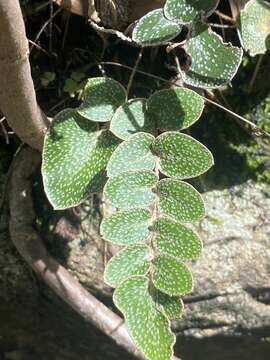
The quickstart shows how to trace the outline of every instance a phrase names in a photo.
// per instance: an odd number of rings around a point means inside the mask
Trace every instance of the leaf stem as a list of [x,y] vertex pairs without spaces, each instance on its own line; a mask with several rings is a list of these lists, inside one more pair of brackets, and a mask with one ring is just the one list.
[[127,99],[128,101],[128,96],[131,88],[132,86],[133,81],[135,74],[137,71],[138,66],[142,57],[143,52],[143,48],[141,48],[138,55],[135,63],[131,73],[127,87]]

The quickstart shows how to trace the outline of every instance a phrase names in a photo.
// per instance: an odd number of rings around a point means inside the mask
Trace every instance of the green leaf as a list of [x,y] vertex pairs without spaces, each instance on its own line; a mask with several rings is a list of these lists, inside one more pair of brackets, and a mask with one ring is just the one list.
[[191,57],[192,62],[190,67],[185,74],[183,72],[183,78],[185,83],[196,87],[207,88],[217,88],[230,82],[235,75],[241,63],[243,51],[239,47],[234,47],[230,44],[223,43],[222,38],[211,30],[211,29],[204,25],[196,26],[196,30],[192,33],[192,37],[188,39],[186,46],[186,51]]
[[204,217],[205,213],[204,204],[201,195],[190,185],[186,183],[176,180],[168,179],[164,179],[159,182],[158,187],[159,201],[160,213],[170,217],[177,221],[190,222],[198,220]]
[[146,110],[146,99],[132,99],[127,102],[118,108],[113,117],[110,125],[110,129],[115,135],[121,139],[125,140],[135,133],[140,132],[154,133],[156,124],[154,119]]
[[148,237],[150,233],[148,229],[151,216],[149,210],[145,209],[132,209],[130,210],[117,212],[108,218],[103,220],[101,224],[100,231],[105,240],[109,241],[115,244],[122,245],[129,245],[133,243],[145,241]]
[[127,140],[120,144],[114,152],[111,157],[107,167],[107,173],[109,177],[114,176],[126,171],[135,170],[152,170],[155,165],[155,157],[151,150],[151,145],[155,139],[152,135],[145,133],[138,133],[133,135]]
[[198,20],[203,16],[209,16],[213,13],[217,6],[219,0],[167,0],[164,8],[164,12],[166,17],[171,20],[177,20],[183,24],[187,24],[192,22],[197,19]]
[[157,289],[171,296],[175,296],[182,295],[186,294],[192,291],[193,287],[193,282],[192,275],[190,271],[186,266],[186,265],[171,257],[170,256],[160,255],[153,262],[155,269],[152,279],[153,283]]
[[157,9],[150,12],[141,18],[138,22],[133,31],[132,37],[134,41],[143,46],[154,46],[158,45],[163,44],[176,37],[181,31],[182,27],[178,24],[165,18],[163,13],[163,9]]
[[126,172],[109,179],[105,187],[104,192],[105,201],[109,202],[112,205],[117,208],[131,208],[143,206],[147,206],[151,204],[155,201],[156,197],[152,190],[156,186],[158,181],[157,177],[154,172],[148,171],[135,171],[133,172]]
[[204,104],[203,98],[194,91],[184,88],[179,88],[175,89],[163,90],[154,93],[149,99],[147,105],[150,113],[154,114],[157,120],[157,128],[164,130],[178,130],[185,129],[197,121],[203,112]]
[[270,48],[269,35],[270,37],[270,4],[265,1],[261,0],[252,0],[247,3],[245,7],[240,13],[239,23],[243,47],[247,50],[249,50],[251,56],[254,56],[258,54],[264,54],[266,50]]
[[171,320],[178,319],[181,317],[184,307],[183,301],[178,297],[173,297],[163,293],[156,289],[154,287],[151,293],[154,302],[155,302],[157,309],[163,313],[167,318]]
[[129,279],[122,283],[114,292],[114,302],[119,309],[123,312],[131,335],[135,343],[138,347],[145,355],[148,360],[171,360],[172,356],[172,349],[175,342],[175,337],[169,327],[169,321],[162,313],[157,310],[155,303],[149,293],[149,280],[145,277],[140,277],[136,276]]
[[45,191],[49,200],[55,209],[63,209],[78,205],[91,193],[100,192],[105,184],[106,178],[106,167],[109,159],[119,142],[109,131],[96,131],[96,124],[90,122],[79,116],[75,110],[68,109],[61,112],[56,116],[45,137],[42,168],[43,179]]
[[210,151],[203,145],[191,137],[187,135],[176,132],[166,132],[155,139],[153,146],[153,151],[160,159],[160,171],[165,175],[181,179],[193,178],[207,171],[214,163],[213,157]]
[[154,241],[154,245],[158,252],[176,257],[185,260],[191,260],[199,257],[202,251],[202,243],[198,235],[192,230],[183,225],[166,218],[160,218],[156,220],[154,226],[154,230],[156,234]]
[[145,275],[148,271],[150,267],[151,256],[149,247],[145,245],[132,245],[121,251],[110,260],[107,265],[105,270],[104,277],[104,281],[109,285],[113,287],[119,286],[123,281],[132,276],[137,275]]
[[78,110],[78,113],[89,120],[97,122],[105,122],[110,121],[113,115],[117,108],[125,102],[127,95],[125,90],[121,84],[114,80],[109,78],[101,77],[95,78],[90,78],[87,83],[84,90],[84,101]]

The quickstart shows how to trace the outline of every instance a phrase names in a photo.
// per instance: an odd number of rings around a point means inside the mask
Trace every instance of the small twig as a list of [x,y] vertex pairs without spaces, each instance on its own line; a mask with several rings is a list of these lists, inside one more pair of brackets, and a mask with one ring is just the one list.
[[223,29],[228,28],[236,28],[236,25],[221,24],[211,23],[207,23],[209,26]]
[[[33,42],[36,43],[39,38],[45,29],[51,22],[54,18],[56,16],[62,11],[62,8],[59,8],[43,25],[38,33],[35,38]],[[30,48],[30,54],[31,52],[32,51],[34,46],[32,45]]]
[[90,19],[89,18],[89,23],[96,31],[108,34],[115,35],[120,39],[126,42],[135,44],[133,40],[129,37],[125,35],[121,32],[117,30],[104,28],[105,27],[100,26]]
[[44,53],[48,56],[50,56],[50,54],[44,49],[39,45],[32,41],[33,40],[28,39],[28,42],[35,47]]
[[53,2],[54,1],[50,0],[50,15],[49,32],[49,52],[52,53],[52,44],[53,28]]
[[138,55],[132,71],[131,73],[127,87],[127,99],[129,94],[129,93],[132,86],[133,80],[135,75],[138,68],[138,66],[142,57],[143,52],[143,48],[141,48]]
[[232,22],[230,23],[235,24],[235,20],[231,17],[223,13],[218,10],[216,10],[215,13],[217,16],[225,20],[225,21]]
[[250,82],[248,88],[248,94],[251,94],[252,90],[258,74],[264,57],[264,54],[261,54],[259,57],[254,71]]
[[3,122],[2,120],[0,123],[0,125],[2,129],[3,134],[4,134],[5,139],[7,146],[9,143],[9,138],[8,131],[7,131]]

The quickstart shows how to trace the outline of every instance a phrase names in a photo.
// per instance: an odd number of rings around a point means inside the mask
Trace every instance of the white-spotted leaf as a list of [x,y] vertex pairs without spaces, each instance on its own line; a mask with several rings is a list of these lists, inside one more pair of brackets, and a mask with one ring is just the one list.
[[149,247],[145,245],[131,245],[118,253],[109,261],[106,267],[104,274],[104,281],[109,285],[113,287],[119,286],[123,281],[132,276],[137,275],[145,275],[148,271],[150,267],[150,262],[151,258],[150,251]]
[[193,282],[192,275],[190,271],[186,265],[172,257],[164,255],[159,255],[153,262],[155,270],[153,275],[152,280],[156,288],[165,293],[171,296],[175,296],[182,295],[186,294],[192,291],[193,287]]
[[151,294],[154,302],[155,302],[157,309],[161,311],[167,318],[171,320],[178,319],[181,317],[184,307],[183,301],[179,297],[171,296],[168,295],[154,288],[153,287]]
[[114,80],[110,78],[100,77],[95,78],[90,78],[87,83],[84,90],[84,101],[78,109],[78,113],[87,119],[92,121],[99,122],[105,122],[110,121],[113,115],[117,108],[125,102],[127,94],[124,88],[121,84]]
[[156,126],[155,119],[147,112],[146,107],[146,99],[132,99],[127,102],[118,108],[113,116],[110,126],[110,130],[118,137],[123,140],[125,140],[135,133],[140,132],[154,133]]
[[108,163],[107,168],[107,175],[111,177],[115,176],[123,172],[133,170],[145,170],[143,169],[151,170],[154,168],[156,159],[151,150],[152,143],[155,139],[152,135],[145,133],[138,133],[133,135],[127,140],[121,143],[112,155]]
[[49,200],[55,209],[62,209],[78,205],[91,193],[95,193],[101,191],[106,181],[106,167],[109,159],[119,142],[108,130],[96,131],[96,124],[90,122],[78,115],[75,110],[68,109],[61,112],[56,116],[49,129],[45,137],[43,153],[42,172],[45,191]]
[[156,196],[152,190],[157,184],[158,180],[156,174],[150,171],[129,171],[116,176],[109,179],[104,189],[104,194],[105,200],[112,205],[117,208],[132,208],[151,205],[156,199]]
[[129,245],[134,243],[141,242],[145,241],[149,236],[150,232],[148,228],[151,215],[149,210],[145,209],[132,209],[124,211],[119,211],[115,213],[108,218],[103,219],[100,228],[101,235],[105,238],[104,239],[118,245]]
[[197,19],[199,21],[202,16],[209,16],[213,13],[217,6],[219,0],[167,0],[164,9],[165,16],[169,19],[174,20],[178,20],[180,23],[185,24],[191,23]]
[[204,105],[204,101],[202,97],[192,90],[184,88],[178,88],[176,89],[163,90],[155,92],[149,99],[147,103],[149,113],[153,114],[156,119],[157,127],[162,130],[179,130],[187,128],[199,119],[203,111]]
[[210,151],[203,145],[188,135],[176,132],[166,132],[155,139],[153,146],[153,151],[160,159],[160,170],[165,175],[181,179],[193,178],[207,171],[214,163],[213,157]]
[[158,186],[159,202],[159,209],[160,213],[173,219],[177,221],[192,222],[201,219],[205,214],[204,204],[201,195],[189,184],[177,180],[169,179],[164,179],[159,182]]
[[163,9],[157,9],[150,12],[141,18],[138,22],[133,31],[132,37],[134,41],[143,46],[154,46],[159,45],[165,43],[174,38],[181,32],[182,27],[178,24],[165,18],[163,11]]
[[250,0],[246,5],[244,9],[240,12],[239,23],[241,34],[241,38],[243,47],[250,52],[250,56],[254,56],[258,54],[264,54],[268,48],[270,50],[270,3],[263,0]]
[[171,360],[172,356],[172,348],[175,342],[175,337],[169,327],[169,320],[159,311],[158,311],[155,303],[149,293],[149,280],[145,277],[134,276],[125,281],[115,290],[113,299],[116,305],[122,312],[127,322],[127,325],[131,335],[135,343],[138,347],[145,355],[148,360]]
[[202,88],[217,88],[230,82],[235,75],[241,63],[243,51],[239,47],[234,47],[230,44],[223,43],[221,37],[204,25],[198,25],[193,32],[191,37],[188,40],[186,44],[186,52],[191,56],[191,65],[185,74],[183,72],[183,78],[186,84]]
[[199,257],[202,251],[202,242],[197,234],[192,230],[181,224],[165,218],[158,218],[154,225],[154,230],[156,234],[154,241],[154,245],[158,252],[169,255],[179,258],[183,260],[190,260],[195,259]]

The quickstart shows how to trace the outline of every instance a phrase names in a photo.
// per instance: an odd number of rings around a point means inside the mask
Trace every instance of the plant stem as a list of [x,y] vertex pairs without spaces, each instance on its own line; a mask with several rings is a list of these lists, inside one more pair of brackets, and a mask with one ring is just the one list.
[[127,99],[128,101],[128,96],[131,88],[132,86],[133,80],[137,70],[139,64],[142,57],[143,52],[143,48],[141,48],[138,55],[132,71],[131,73],[127,87]]

